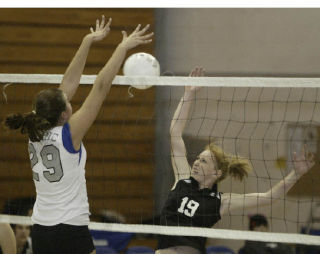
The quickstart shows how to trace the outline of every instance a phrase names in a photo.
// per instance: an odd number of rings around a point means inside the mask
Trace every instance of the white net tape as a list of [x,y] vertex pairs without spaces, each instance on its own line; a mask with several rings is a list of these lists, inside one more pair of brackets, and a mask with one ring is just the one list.
[[[320,78],[289,78],[243,77],[194,77],[191,79],[188,77],[157,77],[135,76],[130,77],[126,76],[121,76],[117,75],[113,81],[113,84],[122,85],[126,85],[143,86],[147,85],[166,86],[182,86],[219,87],[223,84],[224,87],[291,87],[302,88],[320,87]],[[57,84],[61,83],[63,75],[57,74],[0,74],[0,83],[32,83],[34,84],[39,83]],[[96,77],[96,75],[82,75],[80,82],[80,84],[93,84]]]
[[[221,239],[244,240],[271,242],[277,242],[312,245],[320,245],[320,236],[315,236],[298,234],[278,233],[257,232],[247,231],[205,228],[187,227],[172,227],[153,225],[125,224],[91,222],[88,227],[93,230],[101,230],[119,232],[145,233],[171,235],[176,235],[195,236],[213,238]],[[7,223],[28,225],[32,225],[31,218],[26,216],[0,215],[0,223]]]

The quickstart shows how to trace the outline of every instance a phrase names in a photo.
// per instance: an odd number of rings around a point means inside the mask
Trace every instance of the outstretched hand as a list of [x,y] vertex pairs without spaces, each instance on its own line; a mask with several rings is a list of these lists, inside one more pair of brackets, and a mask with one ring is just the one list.
[[[205,71],[204,68],[200,67],[196,67],[190,72],[189,77],[203,77],[205,75]],[[199,90],[202,87],[196,86],[186,86],[185,89],[185,94],[187,95],[191,93],[195,93],[194,92]]]
[[140,30],[141,26],[140,23],[136,28],[129,36],[127,35],[126,31],[122,31],[123,37],[123,39],[121,43],[127,50],[131,49],[139,45],[144,44],[150,43],[152,40],[153,39],[149,39],[153,36],[153,32],[148,34],[145,34],[147,30],[148,30],[150,26],[149,24],[145,26],[142,30]]
[[294,168],[296,172],[299,176],[301,176],[309,171],[315,164],[314,158],[314,154],[308,151],[308,148],[306,144],[302,147],[302,149],[299,156],[298,154],[297,156],[296,152],[293,153],[293,160]]
[[96,21],[96,26],[95,30],[91,27],[90,29],[91,33],[86,36],[90,38],[94,41],[100,41],[107,36],[110,30],[110,27],[112,20],[110,17],[107,23],[106,25],[105,22],[105,17],[106,16],[102,15],[101,22],[101,24],[98,18]]

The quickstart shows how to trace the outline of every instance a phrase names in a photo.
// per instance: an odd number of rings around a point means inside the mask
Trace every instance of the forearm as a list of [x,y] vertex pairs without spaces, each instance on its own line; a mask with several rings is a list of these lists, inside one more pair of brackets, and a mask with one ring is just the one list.
[[[272,187],[269,191],[260,193],[239,194],[229,193],[225,193],[222,197],[221,214],[231,211],[245,208],[246,209],[264,206],[269,205],[274,202],[280,199],[283,199],[284,197],[294,185],[298,181],[302,175],[306,173],[308,169],[301,169],[295,167],[285,178]],[[309,170],[314,164],[310,162],[308,166]]]
[[116,49],[106,65],[102,69],[99,73],[96,79],[90,92],[80,109],[74,114],[72,116],[69,121],[72,137],[73,145],[79,147],[84,136],[87,132],[95,120],[108,93],[112,84],[112,81],[119,70],[122,62],[126,54],[126,49],[120,45]]
[[108,91],[109,91],[110,88],[112,84],[112,82],[117,73],[118,73],[122,63],[126,55],[127,49],[120,43],[117,47],[112,56],[107,63],[102,69],[99,73],[97,77],[94,85],[96,85],[101,89]]
[[81,76],[83,72],[86,61],[89,51],[90,47],[92,43],[92,38],[85,36],[79,48],[68,67],[63,77],[62,84],[61,82],[60,89],[62,90],[66,93],[69,100],[70,101],[75,93],[79,85]]
[[192,100],[195,96],[195,92],[186,92],[181,99],[175,112],[173,118],[171,122],[170,131],[171,137],[178,137],[182,136],[182,133],[185,127],[189,114],[192,102]]
[[276,201],[277,199],[284,198],[284,197],[299,179],[301,176],[296,173],[295,170],[291,170],[291,172],[282,180],[275,185],[267,192],[266,193],[266,198],[270,200],[270,202]]

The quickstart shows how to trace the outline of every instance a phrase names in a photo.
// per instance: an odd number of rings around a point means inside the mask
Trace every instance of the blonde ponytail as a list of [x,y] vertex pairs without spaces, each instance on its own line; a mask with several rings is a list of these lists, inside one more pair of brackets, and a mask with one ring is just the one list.
[[219,182],[223,180],[229,175],[234,178],[241,181],[246,177],[248,176],[248,174],[252,169],[252,167],[248,159],[239,157],[234,155],[225,153],[221,148],[213,143],[211,143],[205,148],[208,150],[214,155],[216,160],[218,169],[222,171],[222,175],[218,178],[217,182]]
[[229,175],[232,177],[241,181],[246,177],[247,177],[249,172],[253,169],[252,168],[248,160],[248,159],[243,158],[235,156],[234,156],[230,159],[229,168]]

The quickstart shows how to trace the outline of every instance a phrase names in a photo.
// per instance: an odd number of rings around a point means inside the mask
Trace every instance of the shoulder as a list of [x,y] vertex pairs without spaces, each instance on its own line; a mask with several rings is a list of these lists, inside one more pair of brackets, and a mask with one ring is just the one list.
[[212,198],[216,198],[220,200],[221,200],[222,196],[222,193],[221,192],[217,192],[211,191],[213,192],[210,192],[209,196],[214,197]]
[[171,189],[171,191],[172,191],[180,187],[181,186],[191,185],[192,182],[191,179],[183,179],[176,181]]
[[183,179],[178,182],[183,182],[187,184],[191,184],[192,183],[191,179]]
[[76,153],[80,152],[80,148],[76,150],[74,147],[71,134],[70,127],[69,123],[65,123],[62,127],[61,125],[62,131],[62,140],[64,148],[70,153]]

